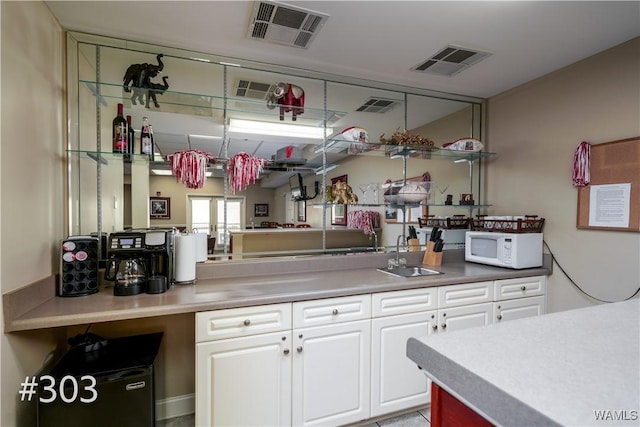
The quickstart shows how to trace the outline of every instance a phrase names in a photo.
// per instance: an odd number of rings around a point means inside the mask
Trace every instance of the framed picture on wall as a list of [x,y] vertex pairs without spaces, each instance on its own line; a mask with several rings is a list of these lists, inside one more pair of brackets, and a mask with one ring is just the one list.
[[170,219],[170,198],[166,197],[150,197],[150,203],[149,210],[151,219]]
[[268,217],[269,215],[269,205],[267,204],[254,204],[254,216],[257,217]]

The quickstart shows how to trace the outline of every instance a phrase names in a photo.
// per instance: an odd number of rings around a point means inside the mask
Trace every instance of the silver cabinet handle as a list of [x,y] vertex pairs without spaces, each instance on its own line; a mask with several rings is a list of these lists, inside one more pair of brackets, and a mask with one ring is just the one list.
[[435,323],[432,327],[433,330],[437,330],[438,329],[438,325],[436,324]]
[[287,347],[286,349],[284,349],[283,353],[285,354],[283,355],[287,355],[291,352],[290,351]]
[[300,353],[303,351],[303,347],[302,346],[298,346],[297,348],[297,352]]
[[498,320],[501,320],[502,319],[502,315],[500,314],[498,314],[497,317]]
[[521,288],[521,291],[525,291],[526,290],[526,286],[522,285],[524,286],[521,286],[520,290]]
[[442,329],[446,329],[446,323],[444,323],[441,325]]
[[245,326],[249,326],[251,323],[252,322],[248,319],[245,319],[247,320],[243,320],[245,321],[243,322]]
[[339,312],[338,309],[333,309],[332,314],[334,315],[338,315]]

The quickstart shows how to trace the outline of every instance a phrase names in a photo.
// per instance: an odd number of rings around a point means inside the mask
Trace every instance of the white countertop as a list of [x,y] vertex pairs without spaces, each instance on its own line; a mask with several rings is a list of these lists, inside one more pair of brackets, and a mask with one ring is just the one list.
[[[619,426],[640,425],[640,298],[629,301],[555,313],[476,328],[430,336],[422,340],[410,339],[407,346],[407,353],[436,383],[490,421],[498,425],[528,426],[539,425],[598,426],[614,425]],[[604,420],[598,420],[595,411],[603,411]]]

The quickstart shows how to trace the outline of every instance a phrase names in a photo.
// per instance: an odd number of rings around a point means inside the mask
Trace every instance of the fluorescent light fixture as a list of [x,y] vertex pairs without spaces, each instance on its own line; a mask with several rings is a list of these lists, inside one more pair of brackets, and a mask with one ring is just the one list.
[[320,175],[324,173],[326,173],[338,167],[338,165],[336,164],[330,164],[326,165],[326,168],[320,167],[319,167],[315,169],[315,173],[316,175]]
[[189,134],[188,137],[193,138],[207,139],[216,140],[220,140],[223,138],[220,136],[207,135],[197,134]]
[[[253,121],[249,120],[230,119],[229,132],[277,136],[292,137],[315,139],[323,139],[325,134],[325,128],[321,127],[308,126],[266,122]],[[326,128],[327,136],[333,133],[333,128]]]

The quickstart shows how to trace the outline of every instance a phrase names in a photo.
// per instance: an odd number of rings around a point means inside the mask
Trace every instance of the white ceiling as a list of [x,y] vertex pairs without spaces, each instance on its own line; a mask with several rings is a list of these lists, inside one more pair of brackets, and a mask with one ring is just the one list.
[[[246,35],[253,1],[46,1],[63,28],[246,59],[472,96],[489,97],[563,67],[640,35],[640,1],[367,1],[291,1],[286,3],[331,15],[308,49],[292,48],[249,39]],[[453,77],[431,76],[409,70],[448,44],[459,45],[493,53],[488,59]]]
[[[640,1],[491,1],[290,1],[285,3],[329,15],[328,19],[308,48],[302,49],[249,39],[247,33],[254,1],[45,1],[64,29],[120,38],[273,64],[468,96],[487,98],[539,77],[640,35]],[[410,69],[448,45],[455,45],[491,53],[488,58],[452,77],[428,75]],[[221,124],[201,121],[202,129],[183,131],[175,129],[157,138],[165,144],[163,151],[196,148],[199,142],[186,134],[220,135]],[[246,144],[265,150],[254,154],[266,157],[292,141],[252,140],[231,139],[232,151],[248,151]],[[349,116],[335,126],[354,125]],[[203,141],[215,148],[222,143]],[[340,111],[354,111],[353,104]],[[268,186],[283,185],[280,179]],[[307,101],[313,98],[307,92]],[[362,103],[363,98],[352,101]]]

